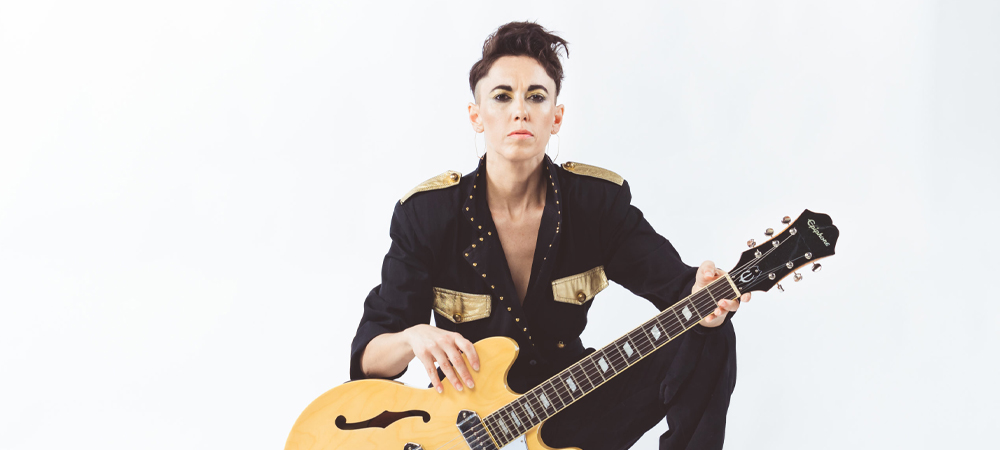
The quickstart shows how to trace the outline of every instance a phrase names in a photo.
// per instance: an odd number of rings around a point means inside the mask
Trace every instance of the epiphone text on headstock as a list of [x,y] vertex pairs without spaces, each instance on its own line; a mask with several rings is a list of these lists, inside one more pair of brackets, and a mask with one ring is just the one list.
[[809,219],[807,223],[809,227],[819,238],[826,246],[830,246],[830,244],[824,236],[822,232],[821,233],[815,224],[815,220]]

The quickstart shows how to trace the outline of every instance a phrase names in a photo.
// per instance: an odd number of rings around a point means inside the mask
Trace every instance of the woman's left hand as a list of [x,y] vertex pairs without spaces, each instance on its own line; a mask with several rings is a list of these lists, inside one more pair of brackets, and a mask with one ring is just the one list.
[[[718,301],[718,304],[714,312],[705,317],[699,322],[702,326],[711,328],[721,325],[730,311],[736,311],[740,305],[740,301],[733,299],[723,299]],[[713,261],[705,261],[700,266],[697,274],[695,283],[692,289],[692,294],[703,288],[713,281],[722,276],[724,272],[718,270]],[[750,293],[741,295],[740,300],[744,302],[749,302],[751,297]]]

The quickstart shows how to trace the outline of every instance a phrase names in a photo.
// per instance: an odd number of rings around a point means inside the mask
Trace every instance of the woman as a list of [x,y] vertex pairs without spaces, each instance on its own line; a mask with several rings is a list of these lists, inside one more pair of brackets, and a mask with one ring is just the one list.
[[[469,72],[475,102],[468,105],[469,120],[475,132],[485,134],[486,150],[476,170],[466,176],[449,171],[422,184],[398,201],[390,225],[391,247],[383,263],[382,284],[370,292],[352,349],[351,378],[397,378],[415,356],[422,362],[433,386],[441,392],[440,374],[457,389],[474,388],[469,371],[479,370],[479,361],[472,343],[490,336],[507,336],[517,341],[521,351],[509,375],[510,387],[522,393],[587,354],[580,340],[592,299],[612,279],[663,310],[721,275],[710,261],[695,269],[684,264],[668,241],[656,233],[630,201],[629,184],[613,172],[580,164],[557,166],[544,154],[550,135],[557,134],[563,122],[564,106],[556,103],[563,76],[558,52],[567,42],[534,23],[514,23],[503,25],[484,44],[483,57]],[[698,325],[555,416],[542,426],[542,438],[549,446],[594,449],[627,448],[666,415],[670,430],[661,437],[661,448],[721,448],[729,399],[735,382],[735,337],[728,315],[740,306],[736,300],[720,300],[717,310]],[[436,326],[428,325],[432,310]],[[462,359],[467,354],[471,368]]]

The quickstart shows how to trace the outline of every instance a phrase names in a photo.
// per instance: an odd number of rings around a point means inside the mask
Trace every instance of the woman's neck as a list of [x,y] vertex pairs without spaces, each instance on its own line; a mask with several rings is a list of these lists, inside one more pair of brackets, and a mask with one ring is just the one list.
[[544,207],[545,195],[545,186],[542,179],[542,157],[526,161],[509,161],[494,153],[487,156],[487,197],[490,210],[493,215],[502,214],[511,219],[518,220],[529,211]]

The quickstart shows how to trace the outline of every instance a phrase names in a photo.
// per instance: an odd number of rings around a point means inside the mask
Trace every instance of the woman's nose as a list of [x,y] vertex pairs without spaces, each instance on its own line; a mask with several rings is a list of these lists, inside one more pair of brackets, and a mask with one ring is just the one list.
[[528,115],[526,109],[526,102],[522,99],[518,99],[520,100],[515,100],[514,109],[514,119],[517,120],[528,121]]

